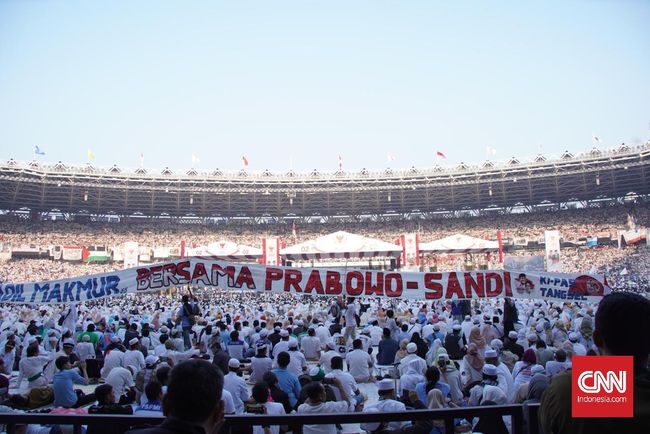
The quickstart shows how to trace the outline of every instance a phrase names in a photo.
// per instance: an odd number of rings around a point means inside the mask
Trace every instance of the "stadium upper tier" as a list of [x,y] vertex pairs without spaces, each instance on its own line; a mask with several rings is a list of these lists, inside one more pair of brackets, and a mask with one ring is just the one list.
[[71,166],[60,162],[55,164],[25,163],[10,160],[0,165],[0,209],[7,210],[27,209],[42,212],[57,210],[67,213],[81,213],[126,215],[224,217],[367,215],[426,213],[472,209],[503,208],[623,197],[631,193],[646,195],[650,193],[650,142],[640,146],[621,145],[617,150],[607,151],[594,150],[577,156],[566,152],[558,158],[548,159],[539,154],[532,162],[523,162],[515,158],[503,163],[486,162],[479,166],[462,164],[457,167],[372,171],[322,173],[317,171],[299,174],[292,171],[282,174],[267,171],[227,173],[219,170],[200,172],[194,169],[181,174],[169,168],[153,173],[144,168],[128,172],[116,166],[106,169],[90,166]]

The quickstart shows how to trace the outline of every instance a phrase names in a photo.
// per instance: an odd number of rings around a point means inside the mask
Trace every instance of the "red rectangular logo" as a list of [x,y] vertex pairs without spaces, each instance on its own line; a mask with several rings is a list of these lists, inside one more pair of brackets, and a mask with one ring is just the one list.
[[575,356],[572,360],[572,417],[578,418],[585,417],[596,418],[633,417],[633,356]]

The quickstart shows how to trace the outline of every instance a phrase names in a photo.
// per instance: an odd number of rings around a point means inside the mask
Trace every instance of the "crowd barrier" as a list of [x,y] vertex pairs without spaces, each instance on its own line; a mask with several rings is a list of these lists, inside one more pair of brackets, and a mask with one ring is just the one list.
[[[225,417],[225,422],[221,434],[235,434],[243,431],[237,427],[264,425],[287,425],[292,426],[308,424],[351,424],[381,421],[410,421],[428,419],[444,421],[446,434],[454,433],[454,419],[488,416],[512,416],[512,434],[539,434],[538,425],[538,416],[539,404],[528,405],[529,419],[524,422],[523,405],[510,405],[470,407],[429,410],[415,410],[406,412],[317,414],[303,415],[297,414],[277,416],[252,415],[230,415]],[[7,434],[13,434],[17,426],[28,424],[55,425],[73,425],[73,434],[81,434],[82,426],[92,424],[109,424],[126,429],[130,427],[145,425],[156,425],[163,421],[163,417],[151,417],[116,415],[56,415],[36,413],[2,413],[0,417],[0,424],[6,425]]]

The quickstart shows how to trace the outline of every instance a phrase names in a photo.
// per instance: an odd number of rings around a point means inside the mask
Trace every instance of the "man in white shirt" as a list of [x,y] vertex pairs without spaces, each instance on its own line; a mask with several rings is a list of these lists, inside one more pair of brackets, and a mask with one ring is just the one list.
[[[318,382],[309,383],[306,388],[307,399],[305,403],[300,405],[297,410],[297,414],[339,414],[354,411],[354,405],[344,386],[338,378],[333,378],[334,384],[341,392],[341,401],[325,401],[326,397],[326,393],[324,387]],[[332,424],[330,425],[321,424],[317,425],[310,425],[308,424],[303,426],[303,434],[337,434],[336,426]]]
[[348,300],[348,302],[345,314],[345,328],[344,335],[346,345],[349,339],[356,340],[356,325],[357,327],[356,319],[356,307],[355,300],[352,296]]
[[400,376],[404,375],[409,365],[413,360],[417,360],[420,365],[422,376],[426,372],[427,364],[425,360],[420,357],[416,354],[417,350],[417,345],[412,342],[407,345],[407,355],[402,359],[398,368]]
[[319,322],[316,329],[315,333],[318,338],[320,339],[322,349],[331,339],[331,334],[328,328],[321,322]]
[[[406,407],[404,403],[395,400],[394,380],[390,379],[385,379],[378,382],[377,384],[379,399],[376,403],[364,406],[364,412],[368,412],[371,408],[375,408],[382,412],[406,412]],[[391,422],[387,425],[389,430],[398,430],[409,422]]]
[[584,356],[587,354],[587,350],[585,346],[581,343],[579,342],[580,338],[580,334],[576,332],[570,332],[568,338],[569,336],[569,341],[572,343],[573,347],[574,354],[577,356]]
[[363,396],[359,393],[357,384],[354,378],[351,374],[342,371],[343,367],[343,360],[340,356],[332,357],[331,363],[332,371],[324,376],[327,378],[334,378],[338,379],[348,396],[355,401],[357,405],[363,402]]
[[244,413],[244,402],[249,401],[250,399],[249,391],[244,379],[238,375],[240,364],[239,359],[231,358],[228,363],[229,369],[229,373],[224,376],[224,389],[229,391],[232,396],[233,401],[235,405],[235,414],[240,414]]
[[117,367],[124,367],[124,353],[118,349],[112,349],[109,353],[104,360],[104,365],[101,370],[101,374],[102,378],[106,379],[109,374],[110,374],[111,370]]
[[346,361],[349,373],[352,375],[356,382],[360,382],[363,383],[371,381],[371,369],[373,365],[372,357],[368,353],[362,349],[362,341],[356,338],[353,342],[353,350],[346,355]]
[[289,347],[289,333],[287,329],[282,329],[279,333],[281,339],[278,343],[274,345],[272,353],[274,359],[277,359],[277,355],[281,352],[287,352]]
[[383,334],[383,328],[379,327],[378,322],[376,318],[372,318],[368,321],[371,325],[367,328],[370,334],[371,341],[373,346],[378,346]]
[[[256,384],[252,389],[252,397],[256,404],[256,408],[263,411],[265,415],[282,415],[286,414],[283,406],[281,403],[273,402],[268,402],[270,393],[267,384]],[[280,427],[276,425],[274,426],[269,426],[267,431],[261,426],[253,426],[253,434],[279,434]]]
[[84,335],[81,342],[76,345],[76,351],[78,356],[81,361],[85,361],[89,359],[95,359],[96,355],[95,349],[94,345],[90,341],[90,335]]
[[307,367],[306,360],[304,354],[298,351],[298,342],[294,339],[289,340],[289,346],[288,353],[290,357],[290,362],[287,368],[288,371],[294,373],[298,378],[303,374]]
[[334,342],[328,341],[325,346],[325,351],[321,355],[319,363],[323,368],[326,374],[332,371],[331,362],[332,358],[335,357],[340,356],[336,350],[336,346]]
[[124,366],[134,366],[138,372],[146,367],[143,353],[139,350],[140,344],[138,338],[133,337],[129,342],[130,349],[125,352],[124,357]]
[[106,379],[106,384],[112,385],[115,402],[121,405],[129,404],[134,402],[136,394],[135,391],[135,383],[133,378],[134,372],[132,371],[133,367],[127,369],[119,366],[112,368]]
[[321,347],[321,342],[319,338],[315,336],[315,329],[310,327],[308,330],[308,336],[303,337],[300,343],[301,349],[307,360],[314,361],[319,360]]
[[497,374],[498,386],[504,393],[507,397],[512,395],[509,393],[514,393],[514,381],[511,373],[505,364],[501,363],[498,357],[497,351],[493,349],[487,349],[485,352],[485,363],[493,365],[496,367]]

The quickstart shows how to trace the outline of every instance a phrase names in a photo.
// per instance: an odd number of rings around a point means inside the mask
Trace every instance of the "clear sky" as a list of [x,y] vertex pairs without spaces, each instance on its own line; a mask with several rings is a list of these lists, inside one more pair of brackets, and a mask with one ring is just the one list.
[[[496,149],[495,160],[536,155],[540,148],[547,154],[591,149],[593,133],[602,139],[601,148],[648,140],[650,130],[650,1],[410,1],[350,0],[116,1],[0,0],[0,159],[32,160],[35,144],[46,153],[40,160],[86,163],[91,149],[97,166],[138,167],[143,152],[145,167],[159,167],[240,170],[242,154],[250,160],[249,170],[287,171],[291,162],[296,171],[335,170],[339,154],[348,170],[441,165],[454,166],[461,162],[478,163],[488,158],[486,146]],[[447,160],[436,161],[437,150],[446,154]],[[201,160],[192,164],[192,152]]]

